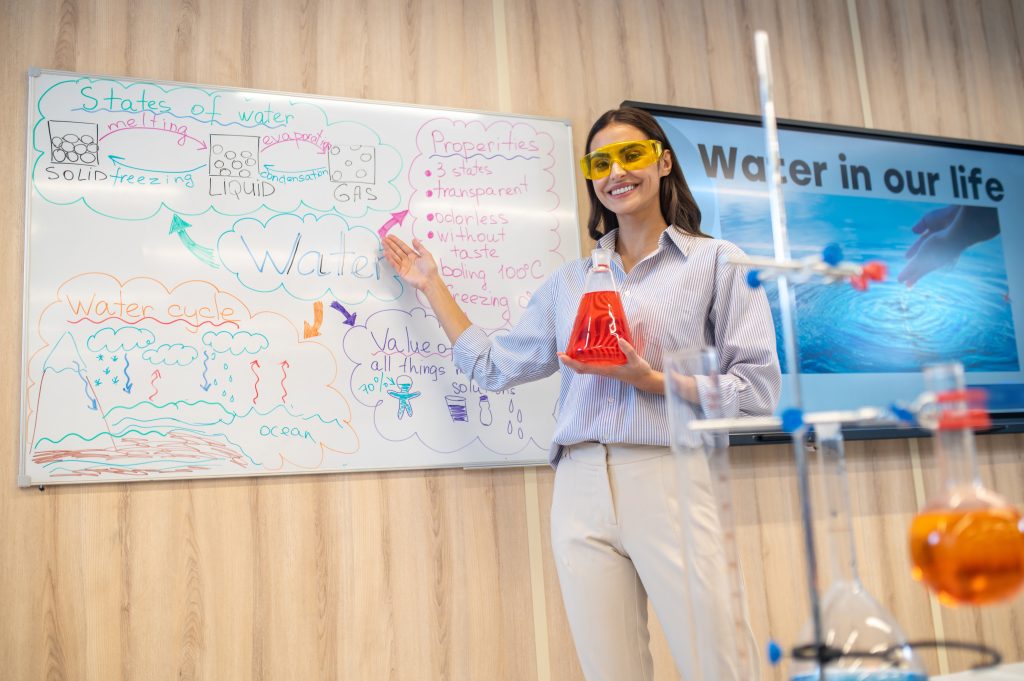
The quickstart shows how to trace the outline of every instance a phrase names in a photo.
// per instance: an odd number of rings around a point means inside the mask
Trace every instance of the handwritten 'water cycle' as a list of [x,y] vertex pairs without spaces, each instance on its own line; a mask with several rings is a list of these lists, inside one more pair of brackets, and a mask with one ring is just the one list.
[[[38,328],[44,344],[29,364],[34,381],[28,387],[33,458],[56,476],[81,476],[108,473],[131,476],[187,471],[277,470],[286,464],[313,469],[322,465],[325,458],[354,452],[359,447],[348,404],[333,384],[336,370],[332,354],[321,343],[305,340],[291,321],[274,312],[251,312],[242,301],[206,282],[192,281],[169,287],[153,279],[139,278],[123,282],[104,274],[85,274],[66,282],[44,312]],[[57,338],[48,336],[50,329],[64,329]],[[68,407],[67,394],[77,396]]]

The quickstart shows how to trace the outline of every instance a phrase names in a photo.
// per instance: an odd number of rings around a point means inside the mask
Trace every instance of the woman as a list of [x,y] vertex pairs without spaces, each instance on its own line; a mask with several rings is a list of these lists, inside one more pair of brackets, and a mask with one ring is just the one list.
[[[497,390],[560,372],[559,410],[550,456],[556,471],[551,517],[552,544],[566,610],[583,671],[588,681],[652,679],[646,604],[650,596],[678,668],[687,681],[698,681],[691,642],[692,624],[686,610],[686,568],[681,557],[680,505],[705,522],[697,552],[720,552],[710,493],[699,499],[679,499],[674,481],[678,458],[670,455],[661,355],[675,349],[716,345],[721,363],[721,406],[725,415],[769,414],[776,405],[781,384],[772,321],[764,291],[747,287],[744,269],[728,264],[727,257],[741,250],[727,242],[710,238],[700,230],[700,213],[660,125],[648,114],[635,108],[606,111],[592,126],[582,162],[592,209],[587,230],[600,246],[614,251],[613,263],[635,347],[618,339],[627,363],[616,366],[582,364],[564,354],[590,262],[584,258],[564,265],[534,294],[521,320],[506,334],[490,338],[463,313],[439,275],[434,259],[418,239],[411,247],[392,235],[385,240],[385,255],[401,277],[424,294],[451,342],[455,364],[484,389]],[[705,396],[703,386],[692,378],[682,387],[688,399],[698,408]],[[725,598],[718,583],[706,587],[716,597]]]

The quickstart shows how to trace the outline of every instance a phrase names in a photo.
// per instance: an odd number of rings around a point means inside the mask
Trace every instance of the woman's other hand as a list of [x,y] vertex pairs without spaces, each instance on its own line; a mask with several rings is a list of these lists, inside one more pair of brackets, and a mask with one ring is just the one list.
[[403,280],[418,290],[424,291],[431,282],[436,282],[439,278],[437,263],[432,255],[419,239],[414,238],[411,246],[395,236],[387,235],[383,243],[385,257]]
[[662,373],[654,370],[646,360],[638,354],[632,345],[619,337],[618,342],[620,350],[626,355],[627,363],[620,365],[596,365],[576,361],[563,352],[558,353],[559,360],[567,367],[580,374],[591,374],[612,378],[634,386],[638,389],[658,394],[664,394],[664,377]]

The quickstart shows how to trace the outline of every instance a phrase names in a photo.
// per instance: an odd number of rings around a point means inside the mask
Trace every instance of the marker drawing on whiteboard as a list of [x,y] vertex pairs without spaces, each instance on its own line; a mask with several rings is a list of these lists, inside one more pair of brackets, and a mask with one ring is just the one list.
[[281,398],[281,402],[285,404],[288,392],[285,386],[285,381],[287,377],[287,373],[286,369],[290,367],[290,366],[287,360],[283,360],[280,364],[282,371],[282,378],[280,383],[283,393]]
[[382,241],[386,237],[388,232],[393,228],[402,224],[409,211],[407,210],[392,213],[390,219],[383,224],[377,231]]
[[90,394],[90,388],[88,380],[84,375],[84,371],[76,360],[73,363],[77,374],[83,383],[86,396],[90,402],[88,406],[89,409],[94,411],[98,410],[97,401],[94,396]]
[[479,415],[480,423],[485,426],[490,426],[493,421],[493,415],[490,402],[488,396],[482,394],[479,398]]
[[421,395],[421,392],[411,392],[412,380],[408,375],[402,375],[396,379],[398,390],[389,390],[388,394],[399,400],[397,418],[401,420],[406,411],[410,417],[414,415],[411,403],[412,399]]
[[156,381],[162,377],[162,375],[159,369],[155,369],[151,375],[151,386],[153,389],[153,393],[149,395],[147,399],[151,401],[154,397],[158,394],[159,390],[156,386]]
[[469,422],[466,405],[466,398],[462,396],[446,395],[445,400],[452,422]]
[[203,382],[200,387],[204,392],[208,391],[211,386],[211,384],[207,376],[208,368],[208,364],[211,357],[208,352],[204,350],[203,354],[204,356],[202,376]]
[[[146,118],[147,114],[143,112],[140,119],[126,119],[114,122],[108,125],[108,132],[99,137],[97,141],[101,141],[116,133],[128,131],[157,131],[170,133],[178,137],[178,145],[183,147],[188,139],[197,143],[195,150],[199,151],[208,149],[205,142],[189,135],[187,126],[163,119],[151,114],[149,119]],[[147,121],[151,125],[146,125]]]
[[323,305],[322,301],[315,301],[313,304],[314,318],[313,324],[303,321],[303,335],[304,339],[315,337],[320,335],[320,330],[323,320]]
[[187,233],[187,229],[192,225],[185,221],[178,216],[174,214],[169,233],[171,235],[177,235],[186,248],[196,256],[201,261],[212,268],[218,268],[212,249],[198,245]]
[[129,366],[128,354],[126,351],[124,357],[125,363],[124,370],[124,374],[126,382],[124,388],[123,386],[123,391],[128,394],[131,393],[134,385],[131,380],[130,376],[128,372]]
[[207,164],[200,164],[193,168],[180,170],[169,170],[153,168],[146,168],[130,165],[124,162],[126,157],[115,155],[108,155],[108,159],[117,167],[136,171],[140,173],[152,174],[156,173],[168,175],[181,175],[190,174],[200,170]]
[[332,301],[331,307],[342,314],[345,318],[344,324],[351,326],[355,325],[357,313],[352,313],[350,314],[344,306],[338,301]]
[[256,379],[253,387],[254,391],[254,395],[252,401],[254,405],[259,396],[258,385],[260,381],[260,378],[255,369],[260,367],[259,360],[252,360],[250,363],[250,368],[252,372]]

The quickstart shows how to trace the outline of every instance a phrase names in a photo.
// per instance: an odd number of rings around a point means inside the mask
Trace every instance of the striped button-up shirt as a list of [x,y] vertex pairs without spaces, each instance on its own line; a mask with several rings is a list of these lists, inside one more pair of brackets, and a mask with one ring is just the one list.
[[[782,382],[775,346],[775,333],[764,289],[751,289],[746,282],[746,268],[730,264],[727,257],[743,252],[731,242],[688,235],[670,226],[661,236],[658,248],[624,274],[619,254],[613,254],[613,270],[620,289],[629,330],[639,353],[656,370],[662,370],[662,354],[680,349],[716,346],[720,363],[720,407],[724,416],[771,414],[777,403]],[[461,334],[452,348],[457,367],[485,390],[500,390],[560,372],[559,410],[551,448],[551,462],[556,463],[561,446],[593,441],[608,444],[670,445],[666,398],[611,378],[575,372],[559,363],[556,352],[566,349],[591,260],[583,257],[561,267],[533,295],[520,321],[510,331],[489,337],[480,327],[472,326]],[[615,251],[615,230],[601,238],[599,246]],[[704,404],[706,384],[698,381],[698,396]]]

